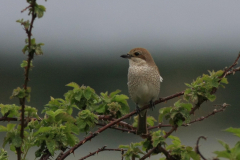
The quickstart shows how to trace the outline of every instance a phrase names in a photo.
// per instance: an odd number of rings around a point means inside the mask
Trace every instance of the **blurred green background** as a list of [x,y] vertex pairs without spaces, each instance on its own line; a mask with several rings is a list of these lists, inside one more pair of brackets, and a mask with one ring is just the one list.
[[[125,54],[131,49],[137,47],[143,47],[148,49],[152,55],[164,80],[161,84],[160,98],[182,91],[186,88],[184,83],[190,83],[208,70],[219,70],[233,63],[240,49],[240,36],[239,31],[240,25],[239,16],[240,12],[239,8],[240,2],[236,1],[232,2],[218,1],[218,3],[210,2],[205,0],[200,2],[184,1],[150,1],[107,1],[81,1],[73,2],[60,0],[56,1],[41,1],[37,3],[45,5],[47,11],[42,19],[37,19],[34,24],[33,35],[37,43],[44,42],[43,48],[44,56],[35,56],[33,63],[34,67],[30,74],[30,80],[29,85],[32,89],[31,101],[28,105],[38,108],[39,114],[51,96],[55,98],[62,98],[64,93],[70,88],[64,86],[70,82],[91,86],[98,93],[107,91],[111,92],[120,89],[122,93],[128,95],[127,86],[127,76],[128,62],[119,56]],[[228,77],[229,83],[226,88],[217,90],[217,101],[204,103],[192,118],[194,119],[206,115],[215,109],[214,104],[221,104],[225,102],[232,105],[226,111],[211,117],[201,122],[195,123],[188,127],[180,127],[174,135],[179,136],[183,144],[194,146],[198,137],[203,136],[208,137],[207,141],[201,141],[200,151],[208,158],[214,157],[213,151],[223,149],[216,139],[221,139],[233,146],[239,139],[222,130],[231,127],[240,127],[239,121],[240,73]],[[7,104],[19,104],[17,99],[9,99],[13,89],[23,84],[24,76],[20,63],[27,58],[21,51],[24,45],[25,33],[21,26],[14,21],[23,17],[27,20],[27,12],[22,14],[19,12],[28,5],[23,1],[8,0],[0,3],[0,18],[1,22],[0,37],[0,103]],[[116,148],[121,144],[127,144],[142,141],[142,139],[134,135],[109,129],[81,147],[69,159],[78,159],[93,151],[105,145],[109,148]],[[120,159],[121,154],[116,152],[102,152],[88,159]],[[157,118],[159,108],[172,105],[178,98],[159,105],[152,111],[147,112]],[[7,145],[6,149],[10,155],[10,159],[17,159]],[[34,159],[34,148],[29,153],[28,159]],[[5,133],[0,133],[0,145],[2,143]],[[129,100],[131,110],[135,109],[134,103]],[[155,160],[160,156],[153,156],[149,159]],[[87,135],[81,134],[80,139]],[[1,125],[8,122],[1,122]]]

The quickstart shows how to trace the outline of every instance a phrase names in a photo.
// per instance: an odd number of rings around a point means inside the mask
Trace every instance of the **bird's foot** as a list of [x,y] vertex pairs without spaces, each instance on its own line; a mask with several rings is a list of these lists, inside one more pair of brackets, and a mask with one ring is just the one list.
[[150,104],[151,107],[150,107],[152,110],[152,112],[155,107],[155,104],[151,99]]
[[139,116],[140,112],[140,107],[139,109],[138,104],[136,104],[136,112]]

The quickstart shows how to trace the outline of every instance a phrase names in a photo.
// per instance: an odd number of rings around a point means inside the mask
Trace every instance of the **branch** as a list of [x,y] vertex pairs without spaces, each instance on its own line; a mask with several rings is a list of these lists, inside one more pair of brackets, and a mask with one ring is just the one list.
[[121,155],[122,153],[123,155],[124,151],[127,151],[123,149],[106,149],[106,146],[103,146],[103,147],[92,153],[90,152],[87,156],[83,157],[80,159],[78,160],[83,160],[89,157],[99,153],[99,152],[104,151],[121,151]]
[[[225,70],[221,78],[223,77],[227,77],[225,76],[231,74],[229,72],[229,71],[233,73],[233,72],[229,70],[234,69],[232,68],[238,64],[238,61],[240,57],[240,52],[238,56],[234,62],[229,68],[225,69]],[[237,72],[238,70],[239,72],[240,68],[237,68]],[[228,74],[228,73],[229,73],[230,74]]]
[[[62,155],[59,160],[63,160],[64,159],[70,154],[74,152],[75,150],[86,142],[89,141],[100,133],[121,121],[124,119],[126,119],[132,116],[137,113],[136,110],[120,118],[113,121],[101,128],[97,130],[97,131],[85,138],[77,144]],[[173,95],[163,98],[160,99],[155,101],[154,103],[155,105],[159,103],[165,102],[166,101],[180,96],[184,94],[183,90],[182,92],[177,93]],[[147,109],[151,107],[150,105],[146,105],[139,110],[141,111]]]
[[[216,114],[217,113],[225,111],[226,107],[227,107],[230,105],[225,103],[221,105],[214,105],[217,106],[223,106],[219,109],[215,109],[210,113],[204,117],[205,116],[203,116],[192,121],[187,124],[183,124],[180,126],[184,126],[186,127],[193,123],[205,120],[206,119],[211,116]],[[156,129],[157,128],[168,127],[172,127],[172,125],[170,124],[161,124],[161,123],[157,125],[152,127],[149,127],[148,130]]]
[[[33,23],[36,17],[35,10],[36,0],[33,0],[30,5],[29,7],[33,8],[32,9],[32,17],[29,29],[25,29],[26,32],[28,37],[28,47],[30,50],[31,46],[31,39],[32,33]],[[25,105],[26,97],[18,99],[20,100],[21,110],[21,123],[20,136],[22,140],[22,144],[23,143],[24,135],[24,127],[25,127],[24,123],[24,119]],[[29,80],[29,73],[31,61],[33,58],[33,54],[31,50],[28,54],[27,65],[27,67],[25,67],[25,79],[23,87],[24,87],[25,91],[27,90],[27,84]],[[20,148],[18,154],[18,160],[22,159],[21,158],[21,147],[18,148]]]
[[206,141],[207,138],[203,136],[200,136],[197,141],[196,148],[195,147],[195,152],[200,155],[202,159],[207,160],[200,152],[199,149],[199,142],[201,138],[205,139]]

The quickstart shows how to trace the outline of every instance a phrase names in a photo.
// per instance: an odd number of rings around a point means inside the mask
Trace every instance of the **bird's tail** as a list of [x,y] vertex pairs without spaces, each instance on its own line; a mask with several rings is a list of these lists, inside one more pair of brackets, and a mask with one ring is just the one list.
[[143,134],[147,134],[148,133],[147,128],[147,110],[145,110],[141,112],[138,116],[138,120],[137,133],[139,135]]

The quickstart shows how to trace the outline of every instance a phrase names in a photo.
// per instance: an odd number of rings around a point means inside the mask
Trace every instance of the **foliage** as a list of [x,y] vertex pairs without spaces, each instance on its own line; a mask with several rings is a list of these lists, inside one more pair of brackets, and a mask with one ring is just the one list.
[[127,102],[128,96],[121,94],[119,95],[118,93],[122,92],[119,90],[115,90],[117,91],[111,92],[108,96],[108,92],[102,93],[100,93],[100,100],[101,104],[95,108],[95,111],[100,114],[103,115],[109,115],[109,114],[117,118],[118,118],[124,115],[129,112],[129,107]]
[[[153,117],[152,116],[148,116],[147,119],[147,126],[154,126],[154,124],[157,120]],[[132,127],[137,127],[138,121],[138,116],[134,116],[134,121],[132,125],[134,126]]]
[[166,146],[166,149],[169,150],[169,151],[174,158],[184,160],[190,160],[192,158],[194,160],[200,160],[200,156],[194,151],[192,147],[188,146],[186,146],[182,145],[180,139],[178,137],[170,135],[169,138],[172,139],[172,144]]
[[187,123],[190,121],[190,116],[189,112],[191,111],[192,105],[191,103],[181,103],[181,100],[178,100],[178,101],[174,103],[174,107],[165,107],[160,109],[159,112],[159,122],[162,122],[164,117],[168,120],[171,125],[176,125],[181,126],[185,120],[186,124]]
[[7,151],[6,151],[2,148],[0,152],[0,160],[7,160],[8,158],[8,156]]
[[[217,157],[227,158],[226,159],[232,160],[236,160],[240,159],[240,141],[237,142],[233,148],[229,148],[231,147],[226,143],[221,140],[218,140],[218,142],[226,149],[222,151],[217,151],[213,152],[217,155]],[[227,129],[224,131],[230,132],[237,136],[238,137],[240,137],[240,128],[233,128],[231,127]]]
[[129,145],[120,145],[119,148],[127,149],[126,153],[122,156],[124,156],[126,160],[131,160],[133,158],[140,158],[140,154],[145,154],[138,148],[143,145],[140,143],[132,143]]
[[213,88],[218,88],[219,86],[224,88],[224,86],[220,83],[228,84],[228,82],[226,78],[225,77],[220,79],[220,78],[224,72],[223,70],[220,70],[216,72],[212,71],[213,72],[209,71],[209,75],[203,74],[203,76],[201,77],[197,77],[197,79],[190,84],[186,83],[184,84],[189,87],[189,88],[185,90],[184,97],[187,101],[191,100],[189,101],[195,102],[199,100],[199,98],[205,98],[211,101],[212,103],[216,98],[216,96],[215,95],[211,93]]

